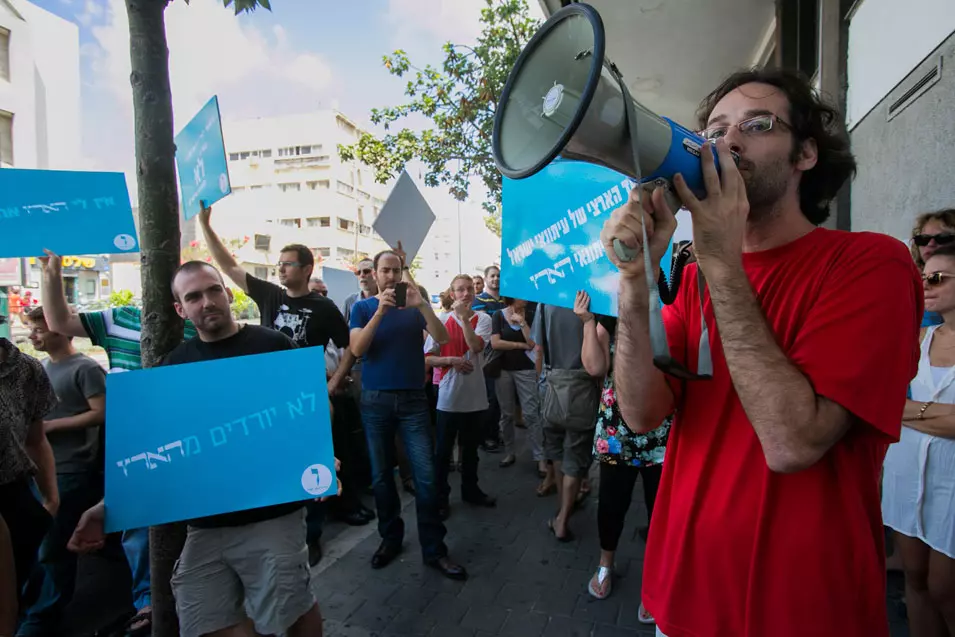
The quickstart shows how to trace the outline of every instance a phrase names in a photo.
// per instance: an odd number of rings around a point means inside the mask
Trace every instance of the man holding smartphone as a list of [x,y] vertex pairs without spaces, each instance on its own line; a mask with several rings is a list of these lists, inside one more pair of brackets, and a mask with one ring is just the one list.
[[424,329],[439,344],[449,343],[449,334],[413,281],[401,250],[386,250],[373,258],[374,277],[379,289],[378,295],[356,302],[350,315],[351,349],[354,355],[363,357],[361,411],[372,464],[373,484],[382,543],[372,559],[372,568],[383,568],[401,553],[405,525],[400,516],[400,502],[393,475],[395,463],[395,435],[401,435],[411,465],[415,486],[419,536],[425,563],[452,579],[462,580],[467,578],[466,570],[449,559],[444,541],[446,529],[440,517],[430,427],[429,403],[422,385],[424,374]]

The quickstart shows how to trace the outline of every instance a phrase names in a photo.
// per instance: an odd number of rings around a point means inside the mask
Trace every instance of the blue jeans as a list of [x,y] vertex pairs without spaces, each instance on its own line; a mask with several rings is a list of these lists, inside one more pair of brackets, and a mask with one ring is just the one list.
[[103,491],[103,477],[89,473],[57,474],[60,506],[52,525],[44,537],[37,555],[37,561],[25,590],[24,600],[30,604],[24,611],[23,620],[17,632],[18,636],[53,635],[58,633],[63,612],[72,599],[76,583],[77,555],[67,549],[67,544],[83,512],[101,499]]
[[411,467],[416,494],[416,504],[419,539],[425,561],[432,561],[448,555],[444,540],[446,529],[438,514],[438,501],[430,424],[429,405],[424,389],[393,391],[363,390],[361,400],[361,411],[372,467],[373,486],[378,518],[378,529],[383,541],[394,546],[401,546],[404,534],[404,523],[400,516],[400,501],[394,479],[396,433],[401,436]]
[[133,605],[137,611],[151,605],[149,539],[149,528],[125,530],[122,535],[122,544],[131,572]]

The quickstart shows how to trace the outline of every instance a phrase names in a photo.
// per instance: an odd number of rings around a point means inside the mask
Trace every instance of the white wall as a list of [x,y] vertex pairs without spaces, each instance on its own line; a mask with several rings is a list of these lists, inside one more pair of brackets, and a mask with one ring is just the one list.
[[850,17],[848,49],[847,121],[851,130],[917,65],[955,30],[955,0],[862,0]]
[[0,79],[0,109],[14,114],[13,133],[14,166],[25,168],[75,169],[79,167],[81,130],[80,115],[79,40],[78,29],[75,25],[22,0],[0,0],[0,26],[10,31],[10,53],[11,75],[10,83]]

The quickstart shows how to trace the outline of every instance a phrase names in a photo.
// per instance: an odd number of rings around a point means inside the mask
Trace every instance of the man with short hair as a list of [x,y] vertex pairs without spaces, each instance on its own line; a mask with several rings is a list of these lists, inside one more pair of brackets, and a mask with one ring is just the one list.
[[[655,505],[643,573],[643,601],[662,634],[672,637],[801,637],[888,637],[885,562],[879,488],[881,467],[889,444],[899,439],[907,385],[917,369],[923,300],[919,274],[903,243],[879,234],[842,232],[816,227],[828,217],[830,201],[856,169],[841,115],[822,101],[806,78],[786,70],[764,69],[734,73],[703,101],[698,117],[706,142],[701,152],[706,198],[700,200],[677,175],[674,188],[692,217],[696,263],[685,270],[677,299],[662,311],[670,357],[684,369],[678,378],[655,367],[650,325],[649,284],[677,226],[661,189],[641,198],[635,189],[628,203],[614,211],[600,234],[607,255],[620,271],[616,367],[627,371],[615,377],[617,405],[629,429],[646,433],[675,412],[659,491]],[[618,257],[615,240],[638,252],[632,261]],[[689,371],[709,378],[682,381]],[[655,271],[644,271],[644,249]]]
[[[300,501],[202,518],[189,521],[186,541],[170,582],[176,599],[180,630],[183,637],[236,637],[250,635],[247,624],[250,618],[259,634],[287,633],[291,637],[313,637],[322,635],[322,619],[310,586],[304,503]],[[181,344],[164,357],[162,365],[175,365],[288,350],[297,347],[291,339],[277,330],[251,325],[239,326],[231,312],[232,294],[216,268],[204,262],[192,261],[180,265],[173,278],[172,287],[176,311],[182,318],[192,320],[199,335]]]
[[475,290],[475,295],[479,295],[482,294],[485,288],[485,284],[484,277],[480,274],[472,276]]
[[[357,302],[351,310],[351,345],[353,353],[363,357],[361,412],[372,463],[373,483],[382,541],[372,560],[372,568],[382,568],[394,560],[402,550],[404,523],[400,516],[400,502],[394,481],[395,435],[401,434],[411,465],[416,491],[419,539],[425,563],[450,578],[462,580],[467,578],[466,570],[449,559],[444,541],[446,529],[439,516],[439,497],[437,493],[428,401],[423,387],[424,373],[424,329],[442,346],[450,340],[447,330],[434,313],[430,303],[422,297],[405,264],[402,253],[386,249],[373,259],[374,277],[380,291],[377,296]],[[405,303],[397,307],[396,287],[400,282],[405,289]]]
[[57,634],[64,610],[73,597],[76,578],[76,555],[67,550],[67,543],[83,512],[102,498],[103,488],[101,433],[105,418],[106,373],[97,362],[74,349],[71,337],[51,331],[46,322],[42,305],[27,311],[24,318],[30,330],[29,338],[35,349],[50,356],[42,364],[56,394],[58,405],[44,418],[44,428],[54,454],[60,507],[40,547],[37,566],[31,579],[24,619],[17,633],[18,637],[40,637]]
[[[301,347],[319,346],[324,348],[330,342],[344,351],[334,372],[327,375],[329,396],[335,395],[343,385],[354,360],[348,348],[349,341],[348,327],[334,302],[323,295],[311,290],[309,284],[314,268],[314,256],[309,248],[300,244],[287,245],[281,249],[277,268],[280,286],[256,277],[246,271],[237,261],[211,227],[212,208],[204,203],[198,217],[204,237],[215,262],[233,282],[249,295],[260,309],[262,326],[280,331]],[[312,564],[317,563],[321,557],[320,541],[325,507],[320,503],[311,503],[309,507],[309,541]],[[358,502],[347,514],[353,522],[366,523],[371,519]],[[346,471],[352,470],[346,460]]]

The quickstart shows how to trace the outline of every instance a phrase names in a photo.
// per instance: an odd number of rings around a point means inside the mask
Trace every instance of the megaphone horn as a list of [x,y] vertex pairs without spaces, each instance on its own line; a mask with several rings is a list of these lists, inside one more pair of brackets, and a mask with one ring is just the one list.
[[[673,211],[681,206],[672,186],[672,177],[679,172],[696,196],[704,199],[706,192],[700,157],[705,139],[668,118],[661,117],[632,98],[618,67],[606,59],[606,39],[603,23],[597,11],[588,4],[572,3],[553,14],[534,35],[516,60],[503,90],[495,117],[491,149],[498,169],[509,179],[524,179],[536,173],[559,157],[608,167],[636,181],[641,190],[662,186]],[[661,297],[672,299],[676,292],[668,288],[662,270],[659,281],[654,282],[648,250],[642,250],[650,293],[650,333],[656,364],[669,373],[685,378],[708,378],[702,364],[698,374],[690,373],[670,358],[660,309]],[[630,261],[639,254],[615,239],[613,248],[621,261]],[[647,243],[646,231],[643,227],[643,243]]]

